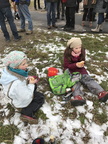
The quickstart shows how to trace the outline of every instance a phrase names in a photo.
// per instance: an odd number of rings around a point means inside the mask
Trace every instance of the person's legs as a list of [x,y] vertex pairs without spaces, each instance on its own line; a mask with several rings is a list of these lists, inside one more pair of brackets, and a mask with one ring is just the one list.
[[60,0],[58,0],[57,3],[57,19],[61,18],[60,17]]
[[34,9],[37,10],[36,0],[34,0]]
[[71,8],[67,7],[66,8],[66,13],[65,11],[66,19],[66,27],[70,27],[70,23],[69,10]]
[[3,33],[6,40],[10,40],[10,37],[6,27],[5,21],[5,17],[2,9],[0,11],[0,23],[1,29]]
[[72,96],[70,101],[72,106],[80,106],[86,104],[86,99],[85,101],[82,97],[84,94],[82,90],[81,92],[80,86],[81,88],[81,84],[82,83],[78,82],[72,87],[73,91]]
[[88,9],[89,8],[84,8],[84,10],[82,20],[82,26],[85,26],[85,22],[87,17]]
[[74,29],[75,25],[75,10],[76,8],[75,7],[71,7],[69,12],[70,22],[70,28],[73,29]]
[[88,75],[86,74],[84,74],[81,79],[80,82],[87,87],[90,91],[92,93],[96,95],[97,95],[101,92],[105,90],[92,78]]
[[22,30],[25,30],[25,18],[19,5],[17,6],[20,17],[21,24],[20,27]]
[[34,99],[32,101],[27,107],[23,108],[22,107],[21,114],[31,117],[35,116],[34,115],[39,109],[43,104],[44,102],[44,95],[43,94],[39,92],[35,92],[34,97]]
[[42,9],[40,6],[40,0],[38,0],[38,9]]
[[52,16],[52,26],[55,26],[56,19],[55,18],[55,13],[57,5],[56,1],[55,3],[54,1],[52,4],[51,2],[51,6]]
[[[24,4],[23,5],[19,4],[20,9],[25,19],[27,19],[28,23],[28,29],[29,31],[33,31],[33,25],[32,20],[28,7],[28,5]],[[24,19],[23,18],[23,20],[24,20]]]
[[46,2],[46,6],[47,14],[47,25],[50,26],[51,26],[51,2]]
[[102,31],[102,25],[104,21],[104,13],[98,13],[98,20],[97,25],[95,29],[91,29],[92,32],[98,32]]
[[4,9],[5,17],[6,17],[11,29],[13,35],[15,39],[20,39],[21,37],[22,36],[18,36],[18,34],[16,26],[14,22],[13,16],[11,10],[11,9],[12,8],[8,7]]
[[92,26],[93,18],[93,8],[90,8],[89,11],[89,26],[91,27]]
[[101,25],[104,21],[104,13],[99,13],[98,16],[98,23],[96,24]]
[[65,12],[65,6],[63,2],[61,0],[62,12],[61,16],[62,18],[60,19],[64,20]]

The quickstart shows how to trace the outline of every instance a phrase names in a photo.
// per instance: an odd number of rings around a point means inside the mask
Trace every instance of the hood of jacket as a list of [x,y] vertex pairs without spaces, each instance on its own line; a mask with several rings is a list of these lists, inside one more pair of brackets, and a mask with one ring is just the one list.
[[13,81],[18,79],[19,78],[9,73],[5,67],[2,71],[2,74],[0,80],[0,84],[5,85],[6,85]]

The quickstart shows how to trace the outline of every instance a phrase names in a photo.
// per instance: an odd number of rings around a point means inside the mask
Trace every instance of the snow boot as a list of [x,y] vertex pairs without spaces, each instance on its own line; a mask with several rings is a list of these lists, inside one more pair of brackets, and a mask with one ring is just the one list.
[[92,32],[98,32],[103,31],[101,29],[101,25],[97,25],[95,29],[91,29]]
[[98,95],[99,101],[102,102],[106,102],[108,98],[108,92],[104,91],[102,93],[101,91]]
[[74,106],[81,106],[85,104],[86,104],[86,102],[82,97],[78,95],[78,96],[73,97],[70,101],[71,101],[71,105]]

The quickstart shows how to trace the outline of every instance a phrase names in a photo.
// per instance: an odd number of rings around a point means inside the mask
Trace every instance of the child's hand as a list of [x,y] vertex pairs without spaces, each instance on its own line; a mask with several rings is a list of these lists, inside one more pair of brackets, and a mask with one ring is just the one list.
[[38,82],[38,80],[31,76],[29,76],[28,79],[29,80],[29,84],[34,84]]
[[80,68],[84,67],[84,61],[80,61],[82,62],[77,62],[76,65],[79,69]]

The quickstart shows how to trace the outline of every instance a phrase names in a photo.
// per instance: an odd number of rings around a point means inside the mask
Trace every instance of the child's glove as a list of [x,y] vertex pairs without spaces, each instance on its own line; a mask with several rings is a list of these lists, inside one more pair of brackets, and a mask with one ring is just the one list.
[[84,67],[84,61],[80,61],[82,62],[77,62],[76,65],[79,69],[80,68]]

